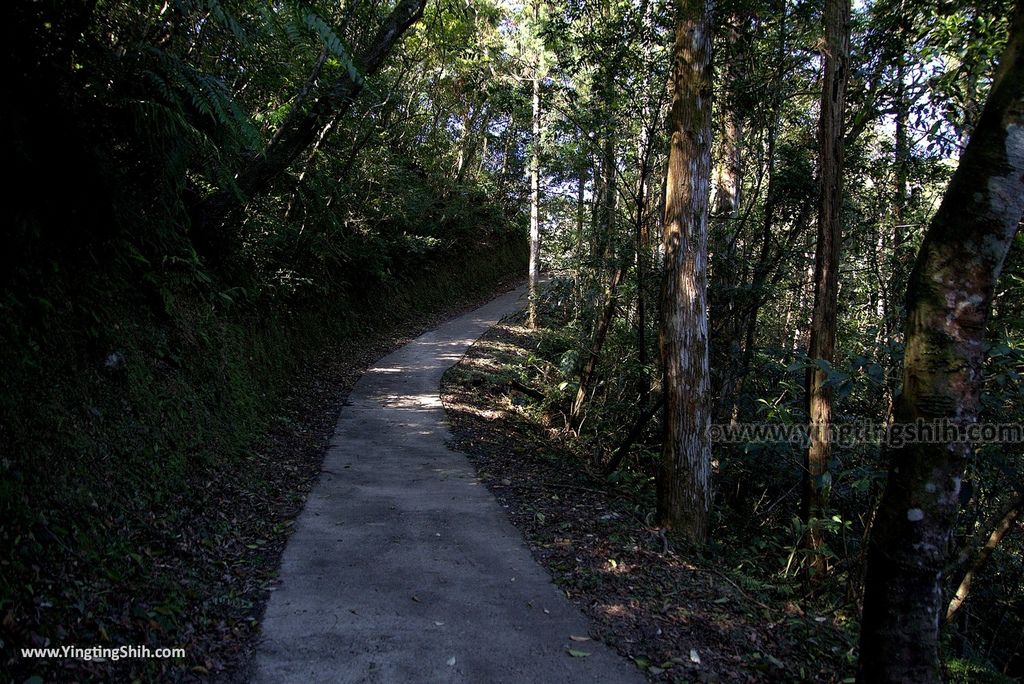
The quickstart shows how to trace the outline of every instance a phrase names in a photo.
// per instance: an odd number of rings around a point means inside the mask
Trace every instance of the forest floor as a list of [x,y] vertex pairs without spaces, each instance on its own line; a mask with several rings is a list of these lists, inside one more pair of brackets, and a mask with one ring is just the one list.
[[651,521],[649,497],[639,500],[630,491],[594,473],[544,411],[542,386],[544,382],[543,331],[525,328],[521,316],[504,321],[482,337],[444,378],[441,394],[454,432],[453,447],[468,455],[483,482],[498,499],[527,542],[536,560],[549,571],[558,587],[591,619],[591,638],[606,642],[637,665],[653,681],[842,681],[852,674],[853,648],[849,627],[824,611],[816,612],[810,603],[764,591],[764,582],[732,570],[725,562],[675,547]]

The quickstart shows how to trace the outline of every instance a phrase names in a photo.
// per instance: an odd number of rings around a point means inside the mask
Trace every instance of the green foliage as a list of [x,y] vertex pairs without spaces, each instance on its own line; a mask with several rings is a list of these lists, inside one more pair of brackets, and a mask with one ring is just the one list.
[[[0,547],[0,638],[4,653],[33,639],[55,643],[171,643],[217,624],[190,624],[186,614],[218,615],[206,595],[225,573],[223,568],[196,569],[196,578],[175,578],[162,558],[224,537],[231,511],[193,510],[210,486],[238,487],[257,499],[274,494],[274,483],[251,464],[253,446],[274,424],[277,403],[309,362],[484,293],[525,267],[525,215],[517,199],[525,120],[514,115],[524,98],[513,83],[478,89],[468,83],[508,64],[498,30],[506,10],[486,3],[473,12],[431,3],[428,20],[372,79],[346,117],[339,117],[263,195],[251,197],[226,229],[229,259],[212,263],[195,211],[203,199],[237,191],[234,179],[267,145],[293,108],[309,106],[329,83],[342,76],[361,79],[355,58],[375,33],[388,7],[308,1],[184,0],[159,3],[133,1],[118,3],[26,3],[9,11],[11,77],[2,84],[8,133],[11,229],[0,271]],[[137,675],[144,679],[166,679],[184,663],[164,663]],[[464,92],[479,94],[469,118]],[[473,50],[490,45],[485,67]],[[455,51],[464,56],[454,67],[443,55]],[[179,529],[199,519],[201,529]],[[457,174],[455,160],[469,160]]]
[[[0,536],[5,566],[0,604],[49,638],[69,628],[37,612],[32,593],[73,576],[86,588],[130,586],[157,563],[132,547],[157,512],[171,522],[198,473],[243,471],[246,448],[271,422],[270,406],[304,357],[377,329],[384,309],[397,318],[432,309],[470,284],[492,283],[523,263],[527,163],[536,144],[541,154],[544,266],[559,274],[544,305],[555,327],[538,334],[538,347],[508,377],[541,393],[516,397],[515,410],[564,434],[585,467],[600,471],[660,391],[657,351],[664,138],[675,5],[664,1],[512,5],[495,1],[432,4],[381,72],[366,78],[359,63],[390,4],[312,1],[192,0],[62,3],[13,3],[7,17],[10,78],[3,80],[11,224],[0,266],[0,449]],[[901,383],[903,296],[920,239],[979,112],[1005,39],[1009,2],[874,1],[855,6],[844,180],[839,352],[833,362],[806,357],[815,243],[820,16],[815,3],[732,0],[720,5],[716,40],[715,203],[710,229],[710,353],[715,421],[798,426],[807,421],[803,383],[810,368],[825,371],[839,427],[887,423]],[[799,516],[803,445],[796,440],[715,444],[716,511],[712,549],[736,569],[744,589],[774,600],[800,599],[806,529]],[[818,604],[843,614],[858,602],[865,537],[885,474],[882,444],[867,440],[838,446],[821,485],[831,494],[824,523],[832,572],[816,588]],[[291,166],[222,227],[205,227],[196,211],[205,200],[239,193],[235,178],[265,151],[281,125],[309,109],[330,84],[343,78],[366,84],[351,108],[319,132]],[[983,401],[985,420],[1014,423],[1023,415],[1024,237],[1018,236],[995,298]],[[1010,534],[973,587],[961,646],[1012,670],[1017,664],[1023,542]],[[1022,479],[1021,445],[985,445],[969,468],[955,543],[968,542]],[[655,414],[609,479],[632,496],[640,520],[651,511],[662,434]],[[170,592],[138,610],[168,634],[189,598]],[[740,155],[737,208],[726,195],[731,124]],[[117,605],[101,591],[85,611],[96,635]],[[569,416],[590,355],[597,361],[580,416]],[[531,136],[532,79],[540,78],[543,136]],[[982,677],[971,661],[952,661],[950,676]],[[594,331],[607,312],[613,321],[601,345]],[[227,258],[212,260],[209,244],[225,239]]]
[[953,659],[945,662],[947,681],[951,684],[1009,684],[1016,680],[993,669],[988,665],[974,661],[963,659]]

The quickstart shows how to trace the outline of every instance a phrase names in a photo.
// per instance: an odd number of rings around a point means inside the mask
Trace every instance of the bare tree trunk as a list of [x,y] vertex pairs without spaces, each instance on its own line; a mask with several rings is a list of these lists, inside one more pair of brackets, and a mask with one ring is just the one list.
[[[739,287],[745,280],[744,263],[737,263],[737,251],[742,223],[740,219],[742,158],[741,150],[743,127],[735,107],[734,100],[723,93],[718,96],[725,109],[720,114],[721,134],[718,146],[719,157],[714,166],[712,217],[710,229],[710,276],[709,295],[712,326],[710,332],[711,396],[715,398],[715,418],[719,419],[730,411],[735,399],[733,392],[737,378],[739,343],[743,325],[737,312]],[[744,74],[744,45],[738,27],[745,22],[736,14],[721,22],[728,37],[718,63],[724,64],[724,82],[736,89]]]
[[[781,269],[771,261],[771,250],[779,192],[776,168],[776,148],[781,126],[781,109],[783,102],[781,91],[776,91],[771,100],[771,122],[766,130],[767,143],[766,155],[768,178],[761,231],[761,243],[757,263],[752,277],[749,295],[752,299],[744,313],[746,321],[740,367],[733,391],[733,405],[729,413],[735,418],[738,410],[738,401],[744,390],[744,384],[751,368],[756,341],[760,310],[769,299],[766,285],[772,269],[776,269],[777,277],[781,275]],[[787,8],[783,2],[779,19],[779,37],[776,49],[776,80],[781,81],[784,77],[786,62],[784,58],[787,44]],[[790,299],[787,309],[784,330],[788,330],[792,306]],[[787,242],[790,246],[796,239],[798,230],[791,230]],[[784,254],[789,250],[782,250],[779,254]]]
[[661,351],[663,362],[665,406],[665,436],[657,486],[657,511],[659,523],[700,544],[706,540],[712,503],[708,347],[707,289],[707,253],[711,139],[712,65],[712,24],[713,0],[679,0],[672,75],[671,138],[666,185],[665,222],[663,232],[665,260],[661,308]]
[[[939,208],[925,236],[908,284],[903,385],[894,416],[898,424],[943,420],[961,428],[976,422],[979,413],[986,330],[995,286],[1024,210],[1024,6],[1017,0],[1011,33],[987,102]],[[942,680],[938,646],[944,572],[959,502],[965,462],[973,452],[968,441],[953,440],[936,443],[913,443],[891,451],[889,474],[870,539],[861,634],[858,679],[862,682],[937,682]]]
[[647,370],[648,359],[647,336],[647,318],[645,290],[647,281],[646,276],[646,267],[649,237],[645,219],[646,197],[646,189],[642,181],[639,191],[638,208],[639,212],[636,229],[636,257],[635,261],[637,296],[637,312],[636,329],[638,353],[638,363],[640,367],[639,390],[639,404],[642,409],[647,404],[650,387],[650,379]]
[[454,179],[454,184],[459,185],[463,182],[466,173],[474,163],[474,158],[480,143],[486,143],[486,134],[476,135],[475,130],[486,131],[489,124],[489,118],[487,108],[486,95],[483,100],[472,114],[467,113],[463,120],[463,130],[460,136]]
[[735,221],[739,218],[741,202],[741,183],[742,163],[741,150],[742,126],[734,112],[730,111],[726,116],[722,153],[723,157],[716,174],[715,201],[715,216],[726,219],[726,228],[723,232],[724,241],[727,246],[734,242]]
[[[908,185],[910,154],[910,143],[908,131],[909,107],[906,84],[906,48],[908,27],[905,16],[900,20],[901,54],[897,57],[896,82],[896,91],[893,102],[895,126],[894,163],[894,188],[892,243],[889,253],[888,277],[880,277],[883,301],[883,322],[881,329],[887,350],[896,334],[899,321],[903,313],[903,303],[897,293],[905,292],[907,275],[913,256],[911,247],[912,233],[909,229],[907,206],[909,198]],[[885,403],[885,422],[891,419],[895,395],[898,390],[898,361],[884,351],[885,378],[883,390]]]
[[[649,362],[647,339],[647,267],[650,260],[649,192],[651,168],[652,144],[655,138],[653,132],[656,128],[653,122],[649,125],[651,110],[649,103],[644,104],[644,121],[639,148],[640,165],[635,210],[635,264],[637,295],[637,315],[636,328],[638,355],[638,362],[640,366],[639,381],[639,406],[642,411],[647,405],[650,389],[650,379],[646,368]],[[660,121],[661,104],[659,101],[657,109],[657,116]]]
[[604,179],[603,186],[605,191],[602,198],[601,215],[601,250],[598,258],[604,258],[607,262],[615,258],[615,227],[617,196],[616,171],[617,163],[614,131],[609,131],[604,142],[604,160],[603,167]]
[[[910,154],[910,144],[908,130],[909,104],[906,92],[906,57],[901,55],[896,70],[897,88],[894,105],[895,131],[894,160],[895,194],[893,209],[893,244],[891,252],[892,262],[890,280],[887,288],[890,294],[901,291],[905,288],[906,265],[910,263],[913,256],[910,247],[911,234],[907,226],[908,183]],[[889,315],[885,321],[885,330],[886,336],[889,340],[895,333],[897,317],[893,315],[898,309],[890,304],[888,311]]]
[[[843,169],[843,124],[848,66],[850,23],[850,0],[827,0],[824,18],[826,38],[819,138],[820,172],[819,214],[814,279],[815,294],[808,355],[812,361],[822,360],[830,364],[834,361],[837,312],[839,255],[841,236],[842,177]],[[808,372],[807,394],[810,444],[806,456],[803,480],[803,519],[808,526],[807,545],[813,552],[811,566],[818,575],[826,570],[826,559],[821,552],[826,544],[820,524],[829,493],[828,467],[831,451],[829,434],[832,418],[832,387],[827,384],[827,373],[822,367],[812,367]]]
[[539,68],[537,66],[533,80],[533,91],[532,128],[533,140],[531,158],[531,211],[529,266],[529,303],[528,324],[530,328],[537,328],[537,308],[540,261],[540,221],[539,217],[540,185],[539,179],[540,171],[540,138],[541,134],[540,89]]
[[[648,280],[647,273],[650,262],[651,242],[650,222],[652,217],[650,210],[650,190],[654,145],[658,137],[655,133],[664,120],[663,107],[663,90],[659,90],[657,99],[650,98],[651,82],[654,71],[649,59],[643,59],[644,91],[647,95],[644,100],[638,152],[640,165],[636,201],[635,246],[635,269],[637,293],[636,326],[638,361],[640,367],[638,382],[639,407],[642,412],[648,404],[651,385],[648,369],[649,353],[647,337],[648,315],[648,299],[646,293]],[[644,26],[649,35],[654,35],[654,19],[652,9],[645,1],[643,6]]]

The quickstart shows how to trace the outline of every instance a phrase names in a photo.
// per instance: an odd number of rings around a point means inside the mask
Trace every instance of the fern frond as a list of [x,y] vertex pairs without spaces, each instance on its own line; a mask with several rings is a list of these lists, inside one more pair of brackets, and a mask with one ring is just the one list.
[[320,16],[314,13],[307,13],[304,18],[306,25],[318,35],[326,48],[340,63],[347,71],[351,79],[355,82],[361,81],[362,76],[352,60],[349,50],[342,40]]

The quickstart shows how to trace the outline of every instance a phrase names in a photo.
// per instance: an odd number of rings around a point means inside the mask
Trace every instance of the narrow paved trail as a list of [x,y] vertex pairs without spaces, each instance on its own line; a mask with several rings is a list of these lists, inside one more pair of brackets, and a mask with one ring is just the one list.
[[[449,433],[439,394],[440,377],[488,327],[523,305],[521,287],[439,327],[380,360],[355,386],[341,415],[319,479],[296,523],[283,556],[279,586],[268,601],[253,675],[256,682],[473,682],[642,682],[636,668],[598,642],[572,642],[570,635],[586,636],[587,623],[537,564],[499,504],[479,482],[467,458],[445,446]],[[569,648],[591,654],[572,658]]]

